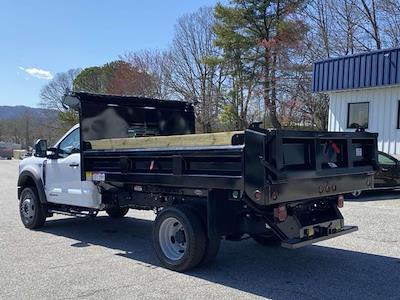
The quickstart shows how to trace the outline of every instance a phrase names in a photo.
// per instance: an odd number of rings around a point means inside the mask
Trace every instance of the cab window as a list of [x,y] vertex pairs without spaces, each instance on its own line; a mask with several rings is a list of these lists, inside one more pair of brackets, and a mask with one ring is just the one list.
[[396,165],[396,161],[392,158],[388,156],[381,154],[379,154],[378,157],[379,164],[384,165],[394,165],[392,166]]
[[58,153],[61,158],[65,158],[71,154],[80,152],[80,134],[79,129],[76,129],[72,132],[66,137],[64,139],[59,145]]

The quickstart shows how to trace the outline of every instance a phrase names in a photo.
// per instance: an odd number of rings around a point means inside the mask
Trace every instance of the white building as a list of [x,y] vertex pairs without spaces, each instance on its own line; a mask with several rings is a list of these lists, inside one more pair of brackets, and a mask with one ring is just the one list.
[[313,92],[326,92],[330,96],[328,131],[355,131],[357,127],[365,128],[366,131],[378,133],[378,148],[382,151],[400,157],[400,49],[390,49],[319,61],[314,64],[313,81]]

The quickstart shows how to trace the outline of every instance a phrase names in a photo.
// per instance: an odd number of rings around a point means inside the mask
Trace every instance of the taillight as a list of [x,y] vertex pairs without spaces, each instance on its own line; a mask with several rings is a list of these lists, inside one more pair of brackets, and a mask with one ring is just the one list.
[[277,218],[280,222],[285,221],[287,218],[287,212],[286,207],[285,205],[281,205],[274,209],[274,214],[275,218]]
[[337,201],[337,207],[339,208],[343,208],[344,206],[344,197],[343,195],[339,195]]
[[261,200],[262,198],[262,192],[261,192],[258,190],[257,189],[254,193],[254,196],[257,201]]

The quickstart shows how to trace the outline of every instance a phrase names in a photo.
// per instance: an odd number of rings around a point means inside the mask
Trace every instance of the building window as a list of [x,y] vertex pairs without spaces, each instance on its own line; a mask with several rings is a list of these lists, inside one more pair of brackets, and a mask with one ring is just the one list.
[[398,102],[398,112],[397,125],[397,129],[400,129],[400,99]]
[[348,106],[348,115],[347,128],[368,128],[369,110],[369,102],[364,102],[360,103],[349,103]]

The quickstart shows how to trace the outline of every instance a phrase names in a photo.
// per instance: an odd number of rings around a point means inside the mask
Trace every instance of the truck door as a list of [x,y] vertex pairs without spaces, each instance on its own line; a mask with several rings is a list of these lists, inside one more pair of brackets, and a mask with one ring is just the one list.
[[58,144],[57,151],[58,155],[56,159],[47,159],[46,162],[44,171],[45,181],[45,190],[48,202],[94,208],[98,208],[100,204],[100,196],[95,185],[91,182],[87,181],[81,181],[80,154],[80,135],[79,128],[77,128],[71,132]]
[[375,187],[393,187],[397,185],[398,169],[398,164],[396,159],[384,153],[379,152],[381,153],[378,154],[378,158],[380,169],[376,172],[375,177]]

